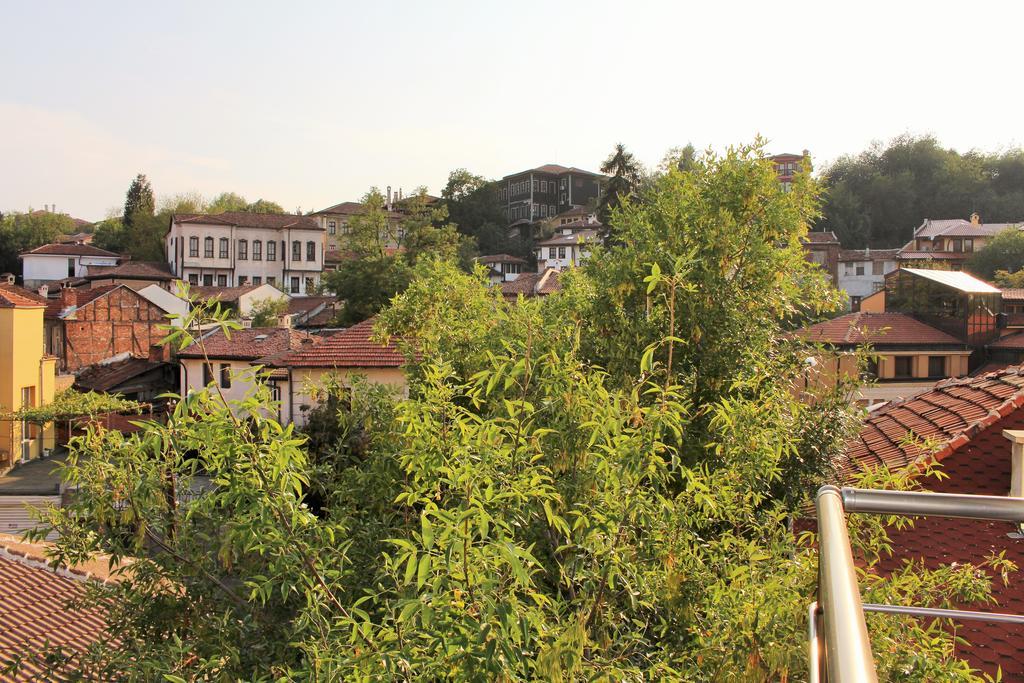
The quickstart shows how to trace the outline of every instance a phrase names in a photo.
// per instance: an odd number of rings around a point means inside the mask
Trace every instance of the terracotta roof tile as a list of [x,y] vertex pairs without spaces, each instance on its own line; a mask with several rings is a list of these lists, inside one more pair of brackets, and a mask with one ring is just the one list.
[[843,315],[799,330],[793,336],[806,341],[825,343],[840,346],[853,346],[868,343],[887,346],[895,345],[910,346],[935,345],[954,345],[963,346],[963,342],[945,332],[917,320],[909,315],[900,313],[877,313],[857,312]]
[[1003,301],[1024,302],[1024,289],[1018,288],[1002,288],[1002,297]]
[[167,365],[167,363],[140,358],[129,357],[123,360],[112,363],[90,366],[81,371],[76,378],[74,384],[75,388],[82,391],[91,391],[106,392],[123,383],[138,376]]
[[501,283],[500,287],[503,295],[509,298],[515,298],[521,295],[526,297],[545,296],[561,290],[561,285],[559,279],[559,271],[553,268],[549,268],[541,273],[522,273],[513,281]]
[[88,244],[46,244],[26,252],[22,252],[22,256],[27,255],[57,255],[80,256],[98,256],[119,258],[118,254],[98,248]]
[[[317,343],[320,338],[305,332],[288,328],[251,328],[231,331],[229,339],[221,330],[217,330],[204,337],[203,342],[207,355],[212,359],[229,359],[254,361],[261,358],[275,355],[290,350],[301,349],[304,345]],[[198,341],[177,355],[182,358],[202,358],[204,353]]]
[[842,249],[839,253],[839,261],[888,261],[895,260],[900,250],[898,249]]
[[28,290],[18,286],[4,283],[0,285],[0,308],[35,308],[47,306],[47,300]]
[[219,214],[174,214],[172,220],[178,224],[188,223],[222,225],[231,225],[242,228],[285,229],[297,229],[323,231],[323,227],[315,220],[307,216],[287,214],[277,214],[238,212],[226,212]]
[[168,281],[174,278],[167,263],[159,262],[129,261],[116,266],[88,266],[86,279],[116,278],[127,279],[139,279]]
[[393,339],[385,346],[372,340],[375,318],[371,318],[330,336],[318,344],[285,354],[269,362],[268,365],[279,367],[354,368],[397,368],[406,365],[406,359],[398,347],[397,340]]
[[[73,293],[75,303],[73,305],[79,308],[120,287],[126,287],[120,284],[114,284],[91,288],[78,288],[69,290]],[[60,318],[65,311],[63,301],[58,292],[58,297],[47,299],[47,308],[44,315],[48,318]]]
[[562,234],[557,234],[548,239],[536,242],[536,246],[540,247],[553,246],[574,246],[583,243],[591,243],[597,241],[597,231],[592,229],[587,229],[578,231],[568,235]]
[[476,261],[483,264],[502,263],[512,263],[525,264],[527,260],[507,254],[501,253],[503,254],[486,255],[477,257]]
[[839,241],[837,237],[833,231],[812,231],[807,233],[803,239],[804,242],[810,244],[819,244],[838,243]]

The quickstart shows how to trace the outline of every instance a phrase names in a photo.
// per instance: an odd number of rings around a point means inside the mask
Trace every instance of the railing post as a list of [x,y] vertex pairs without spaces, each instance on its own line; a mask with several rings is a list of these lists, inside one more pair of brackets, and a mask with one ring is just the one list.
[[816,502],[819,539],[819,601],[822,610],[826,665],[829,683],[877,683],[877,676],[864,616],[848,534],[841,491],[833,486],[824,486],[818,491]]

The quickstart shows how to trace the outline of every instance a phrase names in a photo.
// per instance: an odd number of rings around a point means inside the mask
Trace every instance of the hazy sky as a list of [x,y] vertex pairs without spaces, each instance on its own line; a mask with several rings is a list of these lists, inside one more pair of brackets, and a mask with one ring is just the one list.
[[1020,2],[639,2],[176,2],[0,2],[0,209],[24,209],[55,203],[58,209],[93,221],[120,204],[134,174],[147,173],[158,196],[194,190],[209,195],[225,190],[308,210],[360,197],[370,185],[412,188],[421,184],[438,194],[450,170],[461,166],[492,178],[548,161],[594,169],[621,140],[650,166],[658,162],[667,148],[691,141],[699,148],[749,141],[760,132],[773,152],[811,150],[817,165],[904,132],[932,133],[948,146],[990,150],[1021,144],[1024,106],[1018,77],[1024,46],[1019,34],[1024,7]]

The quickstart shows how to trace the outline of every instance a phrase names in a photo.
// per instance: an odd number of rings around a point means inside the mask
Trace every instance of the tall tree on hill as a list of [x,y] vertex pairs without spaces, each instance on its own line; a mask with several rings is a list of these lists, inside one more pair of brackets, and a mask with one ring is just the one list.
[[613,238],[611,226],[612,213],[629,197],[639,188],[644,176],[643,169],[632,153],[627,151],[623,143],[618,143],[611,154],[602,165],[600,169],[602,173],[610,176],[605,185],[597,210],[599,220],[604,225],[603,232],[603,238],[607,241]]
[[985,222],[1012,222],[1024,220],[1024,151],[1017,149],[996,153],[984,153],[974,150],[964,153],[941,147],[935,137],[903,135],[885,145],[876,142],[861,154],[842,156],[825,171],[823,181],[828,191],[815,229],[833,230],[845,247],[899,247],[909,240],[914,229],[925,219],[965,218],[977,211]]
[[155,201],[153,191],[150,183],[145,175],[140,173],[132,182],[127,192],[124,208],[123,221],[126,226],[131,226],[137,216],[153,216],[155,212]]
[[450,222],[456,225],[460,232],[475,239],[481,254],[510,253],[519,256],[526,256],[522,241],[509,239],[506,228],[507,221],[505,211],[499,199],[496,183],[473,173],[463,167],[452,171],[442,192],[442,198],[448,210]]
[[122,222],[124,227],[122,245],[126,253],[136,260],[161,260],[164,254],[163,235],[167,227],[166,221],[162,216],[155,213],[155,199],[150,183],[144,174],[138,174],[127,191]]

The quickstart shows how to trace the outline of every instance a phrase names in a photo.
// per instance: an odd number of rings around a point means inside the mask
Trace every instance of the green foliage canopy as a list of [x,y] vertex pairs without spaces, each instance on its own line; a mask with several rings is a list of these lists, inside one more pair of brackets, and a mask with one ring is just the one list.
[[967,270],[981,278],[988,279],[993,278],[998,271],[1006,271],[1010,273],[1014,273],[1024,268],[1024,232],[1012,228],[1001,232],[989,241],[984,247],[973,254],[966,264]]
[[75,223],[68,215],[49,212],[30,212],[26,213],[10,212],[0,217],[0,272],[21,273],[21,268],[18,254],[55,241],[59,235],[76,233]]

